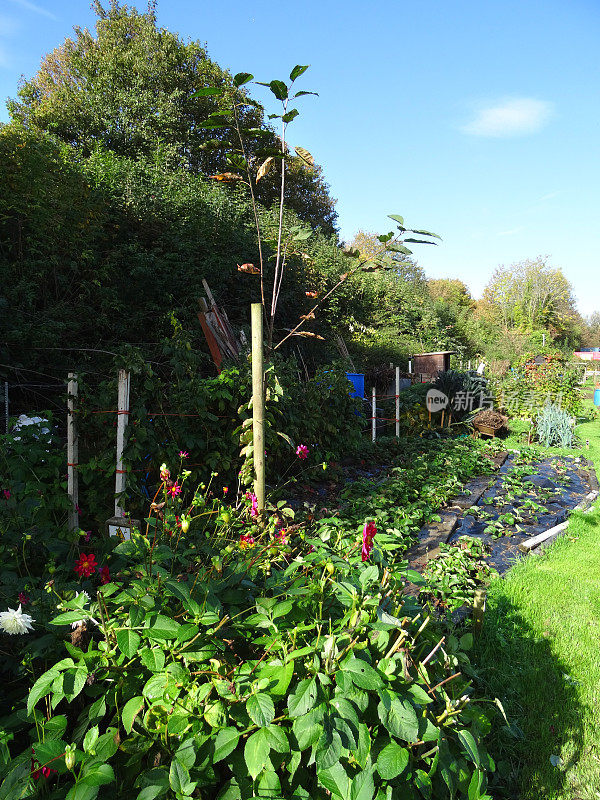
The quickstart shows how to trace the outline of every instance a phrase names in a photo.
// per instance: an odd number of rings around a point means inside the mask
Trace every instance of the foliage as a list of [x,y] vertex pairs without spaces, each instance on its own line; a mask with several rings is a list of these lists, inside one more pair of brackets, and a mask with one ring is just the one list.
[[558,406],[548,403],[536,417],[536,433],[539,440],[545,447],[557,446],[555,447],[570,448],[573,446],[574,439],[573,420],[569,413]]
[[555,352],[537,360],[532,354],[528,354],[520,360],[506,377],[495,382],[495,392],[499,405],[515,416],[534,417],[544,405],[550,402],[558,405],[571,416],[576,416],[581,413],[581,393],[579,372],[568,364],[561,353]]
[[420,596],[424,598],[433,597],[443,608],[453,611],[465,604],[472,604],[477,589],[488,584],[496,571],[485,562],[486,546],[482,540],[462,535],[457,541],[451,544],[440,544],[440,554],[428,561],[423,572],[423,576],[427,583],[421,590]]
[[453,370],[448,370],[439,374],[433,384],[433,388],[444,393],[448,397],[450,410],[453,418],[457,421],[461,421],[465,419],[474,411],[482,407],[489,398],[488,382],[486,378],[474,371],[464,372]]
[[[344,798],[355,784],[366,799],[402,779],[409,797],[485,797],[486,773],[494,768],[481,742],[491,723],[483,709],[470,701],[468,683],[460,673],[470,662],[455,639],[438,648],[436,658],[426,658],[440,638],[431,620],[424,621],[402,594],[403,573],[389,572],[381,555],[364,564],[339,535],[333,539],[288,535],[280,527],[288,512],[283,506],[273,510],[266,528],[261,533],[243,507],[234,519],[219,502],[198,491],[187,504],[169,490],[186,482],[185,472],[176,480],[165,474],[161,504],[152,506],[146,536],[137,534],[115,547],[111,582],[100,587],[86,578],[80,586],[96,596],[61,597],[58,615],[49,624],[60,631],[73,624],[88,634],[83,641],[65,643],[67,653],[36,679],[27,701],[35,760],[55,772],[45,777],[56,798],[96,797],[138,792],[138,797],[190,797],[198,790],[234,797],[276,794]],[[29,746],[4,769],[3,791],[29,796],[37,790]]]

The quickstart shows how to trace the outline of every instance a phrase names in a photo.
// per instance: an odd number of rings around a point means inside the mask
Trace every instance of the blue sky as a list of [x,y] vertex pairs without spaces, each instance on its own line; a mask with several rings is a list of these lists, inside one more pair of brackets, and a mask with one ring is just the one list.
[[[460,277],[478,297],[496,266],[544,254],[561,267],[573,285],[583,315],[600,309],[600,235],[598,193],[600,182],[600,62],[599,58],[600,4],[595,0],[412,0],[374,0],[371,4],[356,0],[306,0],[302,3],[229,0],[158,0],[159,24],[206,43],[211,56],[230,71],[251,71],[259,81],[286,77],[295,63],[312,65],[299,86],[319,92],[319,97],[306,97],[289,132],[291,141],[310,150],[323,168],[338,206],[342,235],[349,240],[357,229],[386,232],[388,213],[402,214],[409,225],[434,231],[444,238],[439,247],[420,247],[417,258],[430,277]],[[34,73],[43,54],[59,44],[74,26],[94,24],[88,0],[2,0],[0,7],[0,96],[13,96],[20,76]],[[8,118],[2,106],[0,120]]]

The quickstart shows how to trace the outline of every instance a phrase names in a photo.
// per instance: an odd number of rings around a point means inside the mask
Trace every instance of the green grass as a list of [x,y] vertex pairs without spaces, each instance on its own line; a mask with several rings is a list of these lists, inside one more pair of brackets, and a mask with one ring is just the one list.
[[[489,590],[484,629],[476,644],[473,662],[486,691],[502,699],[513,728],[512,735],[505,729],[496,736],[495,754],[502,777],[502,785],[493,796],[517,798],[521,800],[590,800],[600,798],[600,500],[592,512],[574,514],[566,534],[540,556],[531,556],[518,563],[504,578],[494,581]],[[596,417],[578,426],[577,433],[582,442],[589,438],[591,448],[578,450],[600,467],[600,421]],[[510,447],[522,443],[518,426],[507,442]],[[575,451],[552,449],[557,455],[571,454]],[[556,767],[551,761],[561,758]]]

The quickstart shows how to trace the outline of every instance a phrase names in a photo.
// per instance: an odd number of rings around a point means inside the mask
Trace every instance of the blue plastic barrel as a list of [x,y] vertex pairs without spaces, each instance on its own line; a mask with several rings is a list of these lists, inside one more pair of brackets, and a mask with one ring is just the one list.
[[350,395],[357,398],[364,399],[364,381],[365,377],[364,374],[352,373],[346,373],[348,379],[352,385],[352,389]]
[[594,399],[593,401],[595,406],[600,407],[600,388],[596,388],[594,392]]

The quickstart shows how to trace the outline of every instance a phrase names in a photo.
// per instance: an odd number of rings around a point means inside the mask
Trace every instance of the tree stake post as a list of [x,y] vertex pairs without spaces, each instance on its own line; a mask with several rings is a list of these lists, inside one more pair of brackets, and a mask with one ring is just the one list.
[[252,381],[253,393],[252,397],[253,417],[253,455],[255,471],[254,492],[256,496],[259,513],[264,512],[265,500],[265,451],[264,428],[264,374],[263,351],[263,307],[261,303],[252,303],[251,308],[252,362]]
[[75,418],[75,404],[78,393],[77,375],[69,372],[67,390],[67,409],[68,413],[67,424],[67,488],[69,500],[68,525],[69,532],[79,529],[78,480],[78,433]]
[[123,501],[122,496],[125,490],[125,480],[126,472],[123,468],[123,457],[125,438],[125,429],[128,421],[129,411],[130,389],[130,373],[125,370],[119,370],[118,377],[117,433],[116,456],[115,495],[115,516],[119,517],[124,515],[124,510],[122,506]]
[[376,388],[374,385],[372,388],[372,441],[375,442],[376,438]]
[[395,369],[395,423],[395,427],[396,437],[399,438],[400,436],[400,401],[399,397],[400,389],[400,368],[398,365]]

